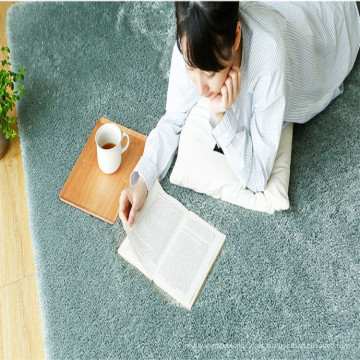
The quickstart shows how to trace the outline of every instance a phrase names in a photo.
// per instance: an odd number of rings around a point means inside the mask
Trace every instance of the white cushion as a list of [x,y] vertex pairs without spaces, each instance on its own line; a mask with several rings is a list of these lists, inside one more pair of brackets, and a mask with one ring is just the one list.
[[211,134],[209,103],[206,99],[202,98],[192,109],[181,132],[176,162],[169,180],[174,184],[192,189],[197,192],[206,194],[215,198],[223,200],[248,209],[270,213],[279,210],[284,210],[289,208],[288,188],[289,184],[293,125],[289,124],[283,129],[279,147],[273,169],[266,188],[263,192],[254,193],[248,189],[242,187],[231,170],[224,155],[213,150],[216,143]]

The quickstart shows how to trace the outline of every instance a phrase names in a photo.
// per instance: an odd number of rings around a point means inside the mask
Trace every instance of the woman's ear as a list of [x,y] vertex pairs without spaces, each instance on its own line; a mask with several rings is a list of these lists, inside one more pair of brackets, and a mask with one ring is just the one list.
[[236,33],[235,40],[234,44],[232,48],[234,52],[239,48],[241,37],[241,24],[239,20],[237,23],[236,29]]

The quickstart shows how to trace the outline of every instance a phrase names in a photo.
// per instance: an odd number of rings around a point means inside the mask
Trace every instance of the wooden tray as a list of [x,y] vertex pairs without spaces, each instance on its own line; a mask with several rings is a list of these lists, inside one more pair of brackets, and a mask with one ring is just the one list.
[[143,153],[145,142],[147,137],[132,130],[115,123],[118,126],[129,135],[130,141],[129,147],[122,155],[122,161],[119,169],[114,173],[109,175],[105,174],[99,169],[97,161],[97,152],[95,140],[95,133],[100,126],[111,121],[101,117],[97,122],[91,134],[65,183],[59,196],[61,200],[105,221],[114,224],[118,216],[119,202],[119,198],[122,190],[130,185],[129,180],[130,175]]

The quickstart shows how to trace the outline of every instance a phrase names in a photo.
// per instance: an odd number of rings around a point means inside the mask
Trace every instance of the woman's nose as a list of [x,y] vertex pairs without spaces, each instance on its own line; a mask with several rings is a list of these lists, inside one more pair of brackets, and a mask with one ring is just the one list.
[[204,95],[207,91],[208,86],[201,75],[202,74],[198,74],[197,78],[196,79],[196,84],[198,92],[200,96]]

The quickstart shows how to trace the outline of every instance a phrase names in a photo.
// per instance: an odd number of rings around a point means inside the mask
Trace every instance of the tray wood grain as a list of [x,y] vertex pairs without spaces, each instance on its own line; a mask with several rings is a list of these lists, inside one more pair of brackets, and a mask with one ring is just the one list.
[[97,161],[97,152],[95,140],[95,134],[97,130],[101,125],[113,122],[104,118],[100,118],[97,122],[81,153],[63,187],[59,197],[63,201],[71,205],[105,221],[114,224],[118,216],[119,198],[122,190],[130,185],[129,180],[130,175],[143,153],[147,137],[144,135],[115,123],[123,131],[127,132],[130,139],[130,143],[128,148],[122,155],[122,161],[118,170],[114,173],[109,175],[105,174],[99,169]]

